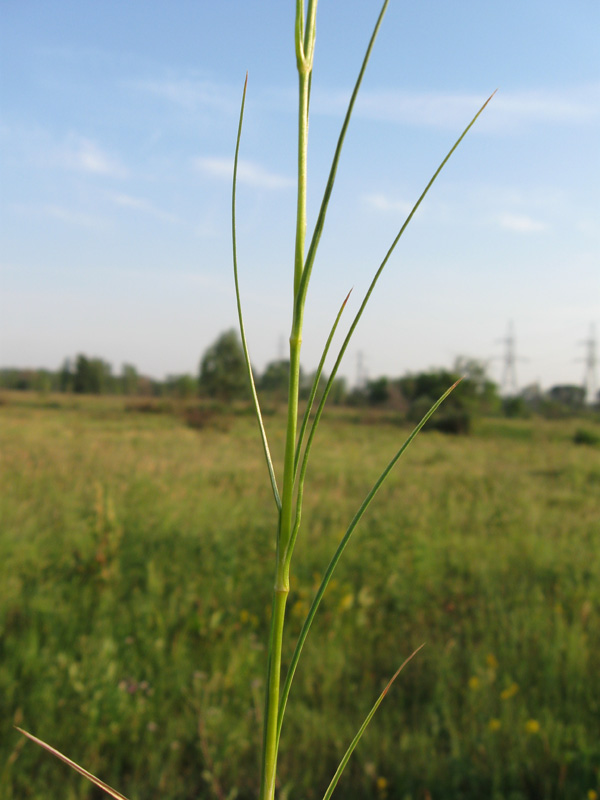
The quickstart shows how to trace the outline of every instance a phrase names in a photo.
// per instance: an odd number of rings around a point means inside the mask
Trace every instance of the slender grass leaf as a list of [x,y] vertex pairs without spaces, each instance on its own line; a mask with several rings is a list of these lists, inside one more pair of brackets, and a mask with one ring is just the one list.
[[[452,385],[434,404],[424,416],[410,434],[377,479],[356,513],[338,546],[326,570],[318,590],[314,598],[302,628],[292,656],[281,695],[278,720],[278,729],[280,734],[291,685],[304,644],[321,601],[335,569],[355,529],[377,493],[397,462],[430,418],[444,401],[462,380],[461,378]],[[304,487],[301,483],[299,491]]]
[[295,302],[295,314],[297,318],[301,318],[305,302],[306,294],[318,247],[324,226],[328,207],[332,192],[343,145],[361,83],[369,61],[371,53],[387,8],[389,0],[385,0],[382,7],[369,42],[349,103],[338,139],[324,193],[302,273]]
[[279,493],[269,446],[255,385],[244,326],[239,285],[237,253],[236,218],[236,200],[237,174],[242,127],[247,87],[248,76],[246,75],[241,106],[234,161],[233,183],[232,190],[232,241],[235,290],[241,338],[245,361],[256,415],[260,431],[265,456],[273,493],[277,508],[281,510],[281,501]]
[[414,205],[395,238],[376,272],[350,327],[331,372],[313,420],[312,425],[305,448],[299,480],[299,491],[301,492],[313,440],[330,391],[348,346],[380,276],[399,241],[426,195],[450,158],[490,101],[496,92],[494,92],[484,103],[461,134],[438,167],[427,185]]
[[50,745],[19,727],[15,726],[18,731],[31,740],[65,763],[89,781],[101,789],[116,800],[127,800],[126,797],[99,779]]
[[314,401],[318,388],[324,365],[326,359],[335,333],[343,312],[350,296],[352,290],[350,290],[342,304],[330,332],[324,348],[322,354],[319,364],[316,371],[299,433],[295,459],[295,470],[297,470],[304,435],[307,427]]
[[407,663],[425,646],[422,644],[405,660],[392,677],[382,692],[366,717],[343,757],[330,784],[323,797],[323,800],[330,800],[334,790],[354,750],[358,744],[371,720],[394,682]]

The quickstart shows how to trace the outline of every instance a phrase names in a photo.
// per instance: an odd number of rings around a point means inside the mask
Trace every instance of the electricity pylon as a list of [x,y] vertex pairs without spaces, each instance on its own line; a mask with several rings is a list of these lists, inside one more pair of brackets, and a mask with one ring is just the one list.
[[518,390],[516,367],[517,356],[516,355],[516,340],[512,320],[509,324],[508,333],[506,337],[500,340],[505,345],[504,362],[501,384],[501,389],[504,394],[516,394]]
[[586,346],[586,355],[584,359],[585,365],[585,369],[583,381],[583,386],[587,402],[591,403],[595,402],[597,382],[596,376],[597,358],[597,350],[594,325],[591,325],[589,338],[579,343]]

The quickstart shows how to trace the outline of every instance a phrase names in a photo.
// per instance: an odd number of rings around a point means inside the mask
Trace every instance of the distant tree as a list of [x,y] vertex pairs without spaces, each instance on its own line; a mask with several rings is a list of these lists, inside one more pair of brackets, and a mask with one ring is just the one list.
[[4,389],[14,389],[16,370],[13,368],[2,368],[0,371],[0,387]]
[[[421,406],[431,406],[460,376],[453,372],[442,369],[408,375],[397,380],[397,384],[405,398],[412,407],[418,402],[420,411]],[[452,403],[457,402],[457,396],[464,400],[465,386],[469,391],[469,384],[464,380],[458,395],[454,393],[448,400]]]
[[69,392],[73,390],[74,376],[70,359],[66,358],[59,372],[59,377],[58,381],[59,387],[59,391],[64,392]]
[[564,418],[582,414],[585,410],[585,389],[577,385],[566,384],[554,386],[544,393],[539,404],[538,409],[539,413],[548,418]]
[[46,369],[40,369],[35,371],[32,383],[32,388],[41,393],[45,394],[56,389],[56,374]]
[[169,375],[166,380],[165,387],[167,394],[174,396],[181,399],[188,399],[194,396],[197,392],[198,388],[197,381],[189,374],[182,374],[180,375]]
[[521,394],[517,396],[509,396],[502,399],[502,411],[505,416],[509,418],[528,418],[531,414],[531,408],[528,404],[524,396]]
[[248,382],[242,345],[238,333],[234,330],[229,330],[219,336],[217,340],[205,351],[200,364],[199,382],[200,392],[204,395],[226,401],[248,396]]
[[[439,397],[462,376],[444,369],[438,369],[407,376],[398,380],[397,384],[408,405],[407,417],[412,421],[419,421]],[[445,433],[462,434],[469,433],[473,411],[478,410],[477,385],[467,378],[457,387],[427,424],[427,428],[441,431]]]
[[59,388],[59,377],[58,373],[42,368],[38,369],[5,368],[0,370],[0,388],[23,391],[37,391],[43,393],[55,391]]
[[348,393],[347,380],[343,377],[338,377],[333,380],[328,400],[335,405],[342,405],[347,401]]
[[367,382],[367,401],[369,405],[375,405],[380,406],[385,404],[388,400],[390,395],[389,380],[386,376],[381,377]]
[[73,380],[73,388],[76,393],[97,394],[101,394],[110,389],[111,369],[110,365],[99,358],[88,358],[81,354],[77,356]]
[[284,401],[287,397],[289,377],[289,360],[281,359],[268,363],[258,382],[259,389],[263,392],[269,395],[270,399],[279,402]]
[[480,413],[495,413],[501,410],[502,404],[497,384],[488,377],[486,363],[477,359],[461,356],[455,359],[454,372],[464,378],[463,382],[467,387],[467,393],[474,410]]
[[355,386],[346,394],[345,403],[350,406],[357,407],[362,407],[367,405],[367,391],[366,386]]
[[120,384],[121,391],[127,396],[138,394],[138,390],[139,376],[136,367],[130,364],[123,364],[121,369]]
[[548,390],[548,397],[553,401],[573,410],[579,410],[584,406],[585,400],[585,389],[580,386],[567,384],[569,385],[557,385]]
[[92,376],[92,371],[89,359],[85,356],[81,354],[77,356],[76,361],[73,379],[73,388],[76,393],[87,393],[95,391],[94,380]]
[[[299,395],[301,399],[308,399],[312,390],[316,376],[316,370],[304,375],[301,371],[300,380],[300,388]],[[320,400],[327,384],[329,377],[322,372],[319,377],[318,385],[315,397],[316,403]]]

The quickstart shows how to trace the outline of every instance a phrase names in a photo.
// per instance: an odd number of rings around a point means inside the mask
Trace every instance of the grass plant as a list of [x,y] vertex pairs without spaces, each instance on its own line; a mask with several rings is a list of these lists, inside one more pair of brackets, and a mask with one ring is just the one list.
[[[484,104],[464,131],[434,174],[403,224],[377,271],[342,344],[312,421],[310,417],[326,358],[348,298],[343,301],[323,350],[303,419],[299,424],[300,357],[307,292],[333,189],[345,137],[362,80],[389,1],[384,2],[369,42],[349,103],[339,136],[314,229],[307,248],[306,243],[307,159],[310,94],[316,36],[317,0],[296,0],[295,45],[299,92],[298,115],[297,205],[293,290],[293,308],[289,347],[289,381],[286,431],[281,494],[278,487],[254,382],[244,327],[238,280],[235,203],[237,168],[247,83],[244,88],[234,163],[232,221],[234,268],[240,327],[250,382],[278,517],[276,541],[276,563],[269,639],[261,775],[260,800],[274,800],[276,786],[278,749],[287,702],[297,664],[317,610],[341,556],[356,527],[391,470],[412,440],[454,387],[450,388],[432,407],[385,468],[359,507],[326,570],[307,615],[288,668],[287,675],[281,688],[281,669],[286,606],[290,588],[291,563],[301,521],[305,479],[314,437],[330,390],[345,352],[379,277],[411,219],[445,164],[489,101]],[[363,733],[392,682],[398,674],[398,670],[367,716],[344,756],[324,796],[328,800]]]
[[[282,672],[286,610],[290,589],[292,559],[301,529],[305,487],[317,432],[327,399],[345,352],[380,276],[413,216],[446,163],[490,100],[485,102],[459,137],[435,172],[399,230],[360,304],[336,357],[320,401],[316,403],[317,390],[326,360],[348,299],[344,300],[335,318],[316,373],[313,387],[303,416],[299,409],[300,361],[306,299],[346,134],[359,89],[389,0],[385,0],[371,36],[345,115],[313,232],[307,241],[307,160],[310,95],[316,34],[317,0],[297,0],[294,36],[299,89],[298,110],[297,203],[293,287],[293,308],[289,341],[289,385],[281,481],[279,485],[253,379],[249,352],[245,334],[238,280],[235,206],[237,174],[247,82],[244,88],[234,162],[232,208],[233,260],[240,327],[250,382],[276,514],[275,565],[268,640],[259,800],[274,800],[277,782],[278,755],[286,709],[294,676],[308,633],[345,548],[375,496],[399,459],[424,425],[454,387],[450,388],[432,407],[398,449],[364,495],[323,574],[306,615],[284,677]],[[119,548],[118,535],[105,508],[95,557],[109,579],[112,556]],[[323,797],[328,800],[373,715],[400,671],[400,666],[369,711],[343,756]],[[23,730],[25,735],[64,761],[110,796],[124,800],[124,796],[39,738]],[[415,650],[404,663],[413,657]]]

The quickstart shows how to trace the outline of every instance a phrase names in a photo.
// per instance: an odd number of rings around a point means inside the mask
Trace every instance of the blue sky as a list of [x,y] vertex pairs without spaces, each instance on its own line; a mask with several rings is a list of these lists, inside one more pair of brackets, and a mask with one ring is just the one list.
[[[252,358],[258,370],[283,353],[289,330],[293,249],[296,86],[292,0],[157,1],[3,0],[0,4],[1,96],[0,365],[58,368],[65,357],[81,352],[107,359],[118,373],[124,361],[153,376],[196,371],[201,354],[219,333],[236,324],[230,246],[230,183],[240,98],[247,69],[249,85],[241,155],[238,207],[238,244],[243,298]],[[489,360],[490,375],[501,380],[505,336],[512,320],[516,335],[518,384],[581,382],[589,327],[600,328],[600,4],[595,0],[484,3],[472,0],[409,3],[391,0],[349,133],[307,302],[303,365],[311,370],[343,296],[353,287],[347,322],[413,202],[466,123],[494,88],[499,91],[426,199],[390,262],[348,352],[344,372],[354,382],[360,352],[368,377],[451,364],[458,355]],[[347,100],[380,5],[372,0],[322,0],[318,18],[309,151],[309,228],[314,215]]]

